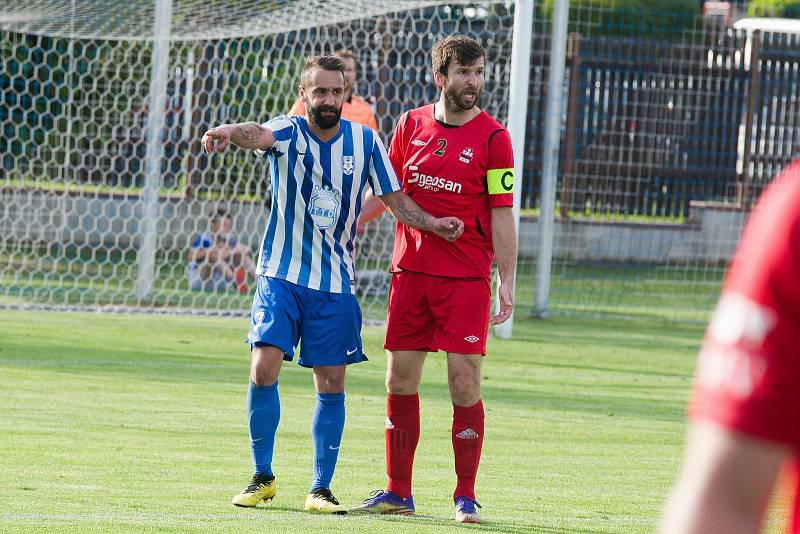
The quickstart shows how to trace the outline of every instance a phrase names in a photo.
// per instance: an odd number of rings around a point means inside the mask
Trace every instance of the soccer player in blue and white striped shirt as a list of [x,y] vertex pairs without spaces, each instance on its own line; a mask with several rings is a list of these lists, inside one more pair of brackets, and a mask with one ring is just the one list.
[[272,204],[257,269],[259,277],[251,313],[251,327],[248,338],[251,349],[250,384],[247,397],[250,438],[255,473],[249,486],[231,500],[235,506],[255,507],[260,501],[270,502],[277,492],[271,464],[280,411],[277,383],[282,360],[292,360],[296,346],[302,340],[298,364],[312,368],[318,401],[311,426],[314,451],[313,479],[304,509],[325,513],[346,513],[329,489],[337,458],[344,424],[344,377],[346,364],[365,361],[360,334],[361,312],[354,294],[353,245],[362,196],[368,185],[400,222],[431,233],[430,238],[456,240],[463,232],[463,221],[453,217],[433,218],[403,192],[376,131],[340,118],[345,84],[343,61],[332,56],[309,57],[303,69],[298,94],[307,107],[305,117],[277,117],[263,124],[251,123],[218,126],[206,132],[201,142],[206,152],[223,151],[230,144],[254,150],[270,162],[273,191]]

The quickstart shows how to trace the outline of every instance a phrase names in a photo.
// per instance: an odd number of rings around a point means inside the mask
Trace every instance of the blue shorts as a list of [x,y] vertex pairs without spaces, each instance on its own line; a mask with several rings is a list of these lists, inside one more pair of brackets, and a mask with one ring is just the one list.
[[271,345],[283,350],[285,360],[292,361],[296,347],[300,343],[299,365],[306,367],[321,366],[335,366],[361,362],[367,360],[364,354],[360,332],[362,321],[361,311],[355,295],[324,292],[297,285],[281,279],[259,276],[251,312],[251,327],[247,340],[250,346]]

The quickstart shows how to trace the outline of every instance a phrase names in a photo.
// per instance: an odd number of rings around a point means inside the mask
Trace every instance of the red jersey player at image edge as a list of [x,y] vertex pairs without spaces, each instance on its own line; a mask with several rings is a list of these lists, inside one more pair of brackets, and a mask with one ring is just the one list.
[[[798,490],[798,452],[800,448],[800,266],[800,161],[795,161],[785,168],[767,189],[752,212],[725,280],[722,292],[701,348],[689,410],[690,424],[685,459],[681,474],[668,500],[661,527],[663,533],[760,532],[766,516],[775,516],[766,509],[782,469],[789,483],[779,490],[779,496],[794,503],[789,532],[800,533],[800,494]],[[781,490],[789,489],[789,495],[780,495]]]

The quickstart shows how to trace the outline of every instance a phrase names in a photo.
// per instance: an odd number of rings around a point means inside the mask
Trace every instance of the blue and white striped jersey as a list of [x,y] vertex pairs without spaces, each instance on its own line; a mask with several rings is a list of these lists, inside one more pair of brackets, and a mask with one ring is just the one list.
[[269,219],[262,243],[257,269],[258,274],[282,279],[309,288],[332,293],[354,293],[354,238],[364,190],[368,183],[376,196],[400,190],[401,186],[389,160],[382,142],[371,128],[342,119],[338,134],[326,143],[313,136],[303,116],[279,116],[262,125],[273,130],[276,141],[271,150],[255,152],[270,161],[273,194]]

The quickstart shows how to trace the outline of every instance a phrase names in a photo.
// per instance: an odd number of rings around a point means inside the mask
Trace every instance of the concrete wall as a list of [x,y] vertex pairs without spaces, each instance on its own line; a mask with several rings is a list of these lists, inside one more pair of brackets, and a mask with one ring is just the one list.
[[[581,220],[558,220],[555,225],[554,256],[558,258],[655,263],[682,262],[723,262],[728,260],[738,240],[745,214],[742,210],[711,203],[693,203],[689,221],[684,224],[651,224],[617,223]],[[101,195],[68,195],[35,190],[26,191],[0,190],[0,234],[6,239],[46,244],[56,242],[79,245],[88,244],[125,249],[137,247],[141,207],[139,199]],[[234,231],[241,241],[255,246],[260,241],[268,215],[267,207],[259,203],[162,199],[157,229],[159,248],[185,249],[193,236],[207,229],[209,214],[219,208],[227,209],[234,217]],[[520,254],[522,258],[534,259],[538,249],[538,219],[522,218],[520,225]],[[372,237],[383,232],[392,233],[392,220],[385,215],[380,222],[381,230],[368,232]]]
[[[554,257],[579,260],[599,260],[629,262],[664,263],[673,262],[725,262],[730,258],[738,240],[746,214],[743,210],[713,203],[692,203],[689,221],[683,224],[649,224],[609,222],[586,220],[557,220],[555,224],[554,243]],[[520,223],[520,255],[531,259],[537,256],[538,249],[538,220],[533,218],[523,218]]]
[[[32,190],[0,191],[0,227],[2,235],[15,239],[43,243],[60,242],[78,245],[89,244],[126,249],[137,247],[142,209],[139,197],[99,195],[64,195]],[[186,248],[192,237],[208,229],[210,215],[221,207],[234,216],[234,232],[240,241],[253,244],[260,242],[269,211],[262,203],[163,199],[160,203],[157,230],[159,248]]]

